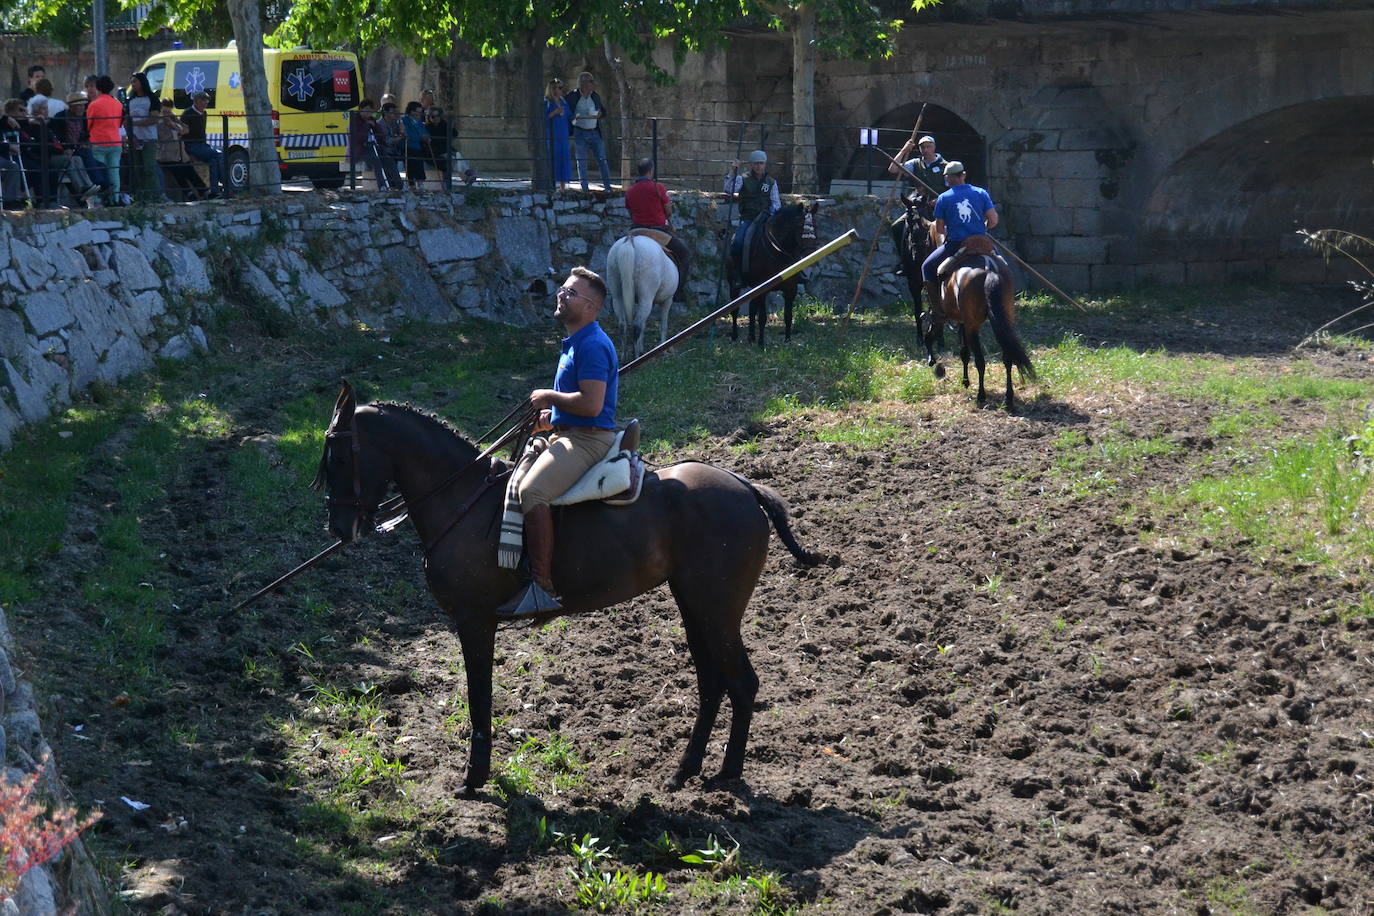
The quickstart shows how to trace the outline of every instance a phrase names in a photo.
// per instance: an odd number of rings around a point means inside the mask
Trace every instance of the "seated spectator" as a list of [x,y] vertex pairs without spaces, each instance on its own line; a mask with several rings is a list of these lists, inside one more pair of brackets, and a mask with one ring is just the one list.
[[21,148],[23,133],[18,120],[10,112],[23,110],[25,104],[19,99],[12,99],[5,103],[3,116],[0,116],[0,192],[3,196],[3,209],[22,209],[27,202],[26,177],[23,169]]
[[18,182],[17,195],[11,199],[6,191],[6,198],[18,203],[20,209],[27,203],[36,206],[41,198],[41,189],[32,187],[40,180],[39,169],[38,147],[24,101],[13,98],[6,101],[0,123],[0,140],[4,141],[6,158],[17,167],[13,172]]
[[91,151],[86,116],[88,97],[85,92],[76,92],[67,97],[68,110],[63,114],[66,122],[66,134],[62,141],[65,148],[80,157],[88,175],[94,183],[106,188],[109,181],[107,171],[102,163],[97,160]]
[[45,100],[48,104],[48,115],[53,118],[65,110],[65,103],[60,99],[52,99],[53,87],[52,83],[46,78],[41,78],[34,83],[35,94],[27,100],[27,110],[30,117],[35,116],[37,103]]
[[[83,160],[76,151],[78,143],[70,143],[72,130],[68,108],[55,117],[48,117],[48,102],[44,101],[37,106],[37,113],[32,120],[41,126],[40,135],[49,146],[48,159],[49,184],[52,190],[51,197],[54,204],[60,187],[65,186],[73,196],[88,205],[101,192],[101,187],[89,176]],[[78,125],[76,133],[79,141],[80,129]]]
[[209,197],[214,198],[225,196],[227,190],[224,184],[224,161],[221,153],[209,144],[207,134],[207,118],[205,113],[210,96],[204,91],[197,91],[191,95],[192,105],[182,113],[181,122],[186,129],[181,139],[186,153],[195,161],[205,163],[209,168]]
[[158,127],[157,156],[158,164],[177,187],[183,200],[198,200],[206,198],[207,188],[194,168],[183,146],[183,137],[188,131],[187,126],[176,116],[170,100],[163,99]]

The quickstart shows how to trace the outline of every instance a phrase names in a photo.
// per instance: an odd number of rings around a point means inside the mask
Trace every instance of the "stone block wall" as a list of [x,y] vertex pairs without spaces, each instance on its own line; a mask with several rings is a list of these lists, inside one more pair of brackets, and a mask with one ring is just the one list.
[[[455,195],[293,194],[267,201],[168,206],[162,209],[8,214],[0,221],[0,448],[7,447],[19,425],[45,418],[95,383],[111,383],[154,366],[155,360],[184,358],[213,345],[214,314],[227,302],[269,321],[295,321],[342,328],[356,322],[378,329],[409,320],[445,322],[467,315],[520,325],[551,320],[551,289],[578,263],[603,271],[610,246],[630,224],[620,198],[478,191]],[[847,303],[874,232],[884,232],[860,305],[889,301],[900,294],[892,272],[896,259],[872,198],[824,202],[818,229],[823,242],[855,225],[866,238],[812,271],[812,293]],[[699,313],[715,303],[726,204],[720,194],[676,194],[674,223],[697,253],[693,291]]]
[[[36,789],[43,797],[65,807],[72,804],[71,797],[61,780],[49,745],[44,736],[32,684],[23,678],[16,653],[17,647],[8,626],[5,611],[0,607],[0,778],[15,784],[43,768]],[[109,912],[109,895],[82,840],[78,839],[48,864],[26,871],[9,899],[0,900],[0,916],[56,916],[60,913],[73,912],[95,916]]]

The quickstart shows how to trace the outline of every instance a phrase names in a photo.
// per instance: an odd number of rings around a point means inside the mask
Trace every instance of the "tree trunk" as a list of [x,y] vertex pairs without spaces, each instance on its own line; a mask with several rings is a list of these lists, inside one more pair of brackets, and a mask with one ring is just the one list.
[[816,11],[814,3],[807,2],[796,7],[792,28],[793,60],[793,110],[792,193],[815,193],[817,189],[817,156],[815,122],[816,22]]
[[624,70],[623,59],[615,55],[609,39],[603,36],[603,46],[605,57],[614,77],[617,93],[617,102],[620,144],[620,172],[622,184],[627,187],[638,176],[633,163],[637,158],[631,124],[631,119],[629,89]]
[[549,26],[541,24],[527,34],[523,52],[523,62],[524,92],[530,112],[527,128],[527,148],[531,163],[532,186],[536,190],[553,190],[552,158],[549,148],[547,119],[544,114],[543,103],[545,88],[543,64],[544,51],[550,34]]
[[275,142],[264,62],[259,0],[227,0],[237,46],[249,140],[249,192],[261,194],[281,194],[280,161]]

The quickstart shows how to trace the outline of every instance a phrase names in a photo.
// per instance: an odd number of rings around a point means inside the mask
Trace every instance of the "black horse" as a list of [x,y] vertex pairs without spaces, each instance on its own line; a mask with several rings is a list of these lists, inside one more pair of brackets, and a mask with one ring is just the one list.
[[[731,300],[738,298],[741,291],[756,286],[816,249],[815,221],[818,203],[807,205],[788,205],[773,213],[753,235],[749,250],[747,275],[741,276],[732,251],[727,258],[727,272],[730,278]],[[758,346],[764,347],[764,329],[767,319],[767,292],[749,300],[749,340],[754,341],[756,322]],[[785,340],[790,340],[798,278],[794,275],[778,287],[784,295]],[[738,340],[738,308],[732,312],[732,339]]]
[[[567,614],[606,608],[668,583],[681,612],[688,646],[696,668],[699,693],[698,715],[675,778],[678,785],[701,771],[707,744],[724,695],[729,695],[733,715],[720,778],[740,777],[758,682],[740,633],[741,619],[765,563],[771,524],[795,558],[808,566],[819,561],[793,539],[784,502],[774,490],[702,462],[684,462],[647,475],[639,500],[626,508],[587,503],[559,509],[557,546],[551,573]],[[494,612],[520,585],[516,572],[497,566],[497,542],[505,483],[492,459],[476,460],[479,451],[441,421],[406,405],[380,403],[358,407],[351,387],[345,385],[336,403],[314,486],[327,488],[330,532],[349,543],[371,527],[378,506],[393,484],[403,498],[424,548],[426,583],[459,637],[465,662],[472,731],[464,789],[471,795],[490,775],[493,653],[498,619]],[[558,614],[530,618],[539,623]]]
[[913,312],[918,332],[928,351],[928,365],[935,365],[935,350],[944,348],[944,322],[935,320],[931,311],[927,310],[923,319],[922,298],[924,285],[921,270],[923,262],[933,248],[931,241],[931,227],[933,223],[932,204],[926,196],[918,192],[902,199],[907,209],[903,216],[893,223],[891,230],[913,305]]

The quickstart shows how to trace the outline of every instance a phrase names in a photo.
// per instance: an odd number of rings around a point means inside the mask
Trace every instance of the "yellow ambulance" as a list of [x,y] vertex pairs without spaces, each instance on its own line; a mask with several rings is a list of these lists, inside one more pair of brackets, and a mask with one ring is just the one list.
[[[283,179],[309,177],[319,187],[340,187],[345,177],[349,122],[364,94],[357,58],[349,52],[266,48],[263,56]],[[232,41],[223,49],[173,50],[151,55],[142,68],[156,97],[170,100],[178,113],[191,106],[191,96],[200,90],[208,93],[207,140],[211,146],[225,151],[228,182],[235,191],[248,186],[248,136],[236,43]]]

